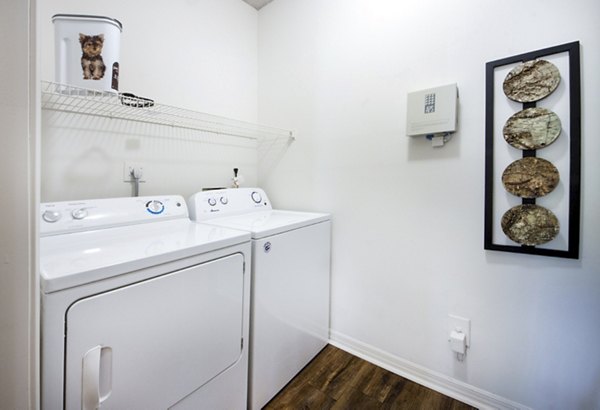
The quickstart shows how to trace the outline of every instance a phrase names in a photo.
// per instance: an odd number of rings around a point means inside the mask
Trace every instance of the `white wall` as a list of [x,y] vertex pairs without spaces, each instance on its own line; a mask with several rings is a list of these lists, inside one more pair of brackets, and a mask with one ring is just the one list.
[[[298,130],[298,137],[269,177],[260,181],[277,207],[329,211],[334,215],[332,277],[332,337],[369,346],[526,406],[541,409],[587,409],[600,407],[600,252],[600,195],[597,159],[600,155],[599,79],[600,53],[600,5],[596,0],[519,2],[441,1],[276,0],[259,12],[259,121]],[[483,249],[485,62],[576,40],[582,41],[582,190],[581,259],[573,260],[487,251]],[[406,92],[457,81],[460,93],[459,131],[444,148],[434,149],[427,140],[405,137]],[[455,314],[472,319],[472,346],[463,365],[455,361],[447,344],[447,314]]]
[[29,8],[34,7],[35,2],[12,0],[0,2],[0,36],[5,40],[0,43],[0,71],[3,81],[0,81],[0,115],[2,147],[0,151],[0,181],[2,205],[0,221],[0,407],[8,409],[26,409],[35,407],[37,381],[36,362],[38,342],[37,321],[37,285],[34,260],[35,238],[34,228],[30,223],[35,201],[33,152],[36,146],[34,128],[30,120],[35,111],[30,106],[30,66],[36,59],[30,57],[30,39]]
[[[140,0],[124,2],[115,0],[95,2],[41,0],[39,14],[42,43],[40,49],[43,80],[54,81],[54,28],[50,18],[58,13],[101,15],[118,19],[122,24],[119,90],[150,98],[162,104],[185,108],[256,123],[257,113],[257,11],[240,0],[216,0],[149,2]],[[177,130],[169,127],[43,112],[42,179],[42,201],[49,201],[131,195],[131,186],[122,179],[124,161],[144,164],[146,183],[141,185],[140,195],[175,194],[190,195],[204,187],[228,185],[233,174],[232,169],[238,166],[249,184],[255,184],[257,176],[256,146],[240,139],[221,139],[206,133]]]

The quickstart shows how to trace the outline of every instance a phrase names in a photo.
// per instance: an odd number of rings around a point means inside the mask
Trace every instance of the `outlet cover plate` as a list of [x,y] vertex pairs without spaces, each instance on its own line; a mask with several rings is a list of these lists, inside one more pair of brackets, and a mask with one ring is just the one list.
[[140,171],[142,175],[139,182],[146,182],[145,176],[143,170],[144,172],[144,166],[142,163],[129,161],[125,161],[124,163],[123,172],[123,182],[132,182],[132,179],[130,173],[133,169],[136,169]]
[[470,319],[450,314],[448,316],[448,331],[447,333],[449,338],[451,331],[460,329],[465,334],[466,344],[468,348],[471,344],[471,323]]

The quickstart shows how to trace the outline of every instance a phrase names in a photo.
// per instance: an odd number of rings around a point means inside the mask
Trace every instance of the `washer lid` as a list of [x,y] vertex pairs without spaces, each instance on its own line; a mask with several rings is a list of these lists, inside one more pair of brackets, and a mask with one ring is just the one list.
[[141,224],[42,237],[40,241],[40,260],[41,282],[43,292],[49,293],[124,274],[168,262],[204,253],[249,241],[251,236],[247,233],[215,226],[194,223],[186,219],[178,219],[145,224]]
[[207,220],[203,223],[220,226],[233,229],[246,231],[251,233],[253,239],[258,239],[326,221],[331,219],[330,214],[301,212],[278,210],[271,210],[267,211],[251,212],[235,216],[216,218]]

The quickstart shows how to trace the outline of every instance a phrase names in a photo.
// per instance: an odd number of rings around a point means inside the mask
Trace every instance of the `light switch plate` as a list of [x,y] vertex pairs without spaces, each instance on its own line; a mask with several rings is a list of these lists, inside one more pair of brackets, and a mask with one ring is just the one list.
[[468,348],[471,344],[471,323],[470,319],[450,314],[449,313],[448,328],[447,333],[449,338],[451,331],[455,330],[459,330],[465,333],[466,339],[466,344]]

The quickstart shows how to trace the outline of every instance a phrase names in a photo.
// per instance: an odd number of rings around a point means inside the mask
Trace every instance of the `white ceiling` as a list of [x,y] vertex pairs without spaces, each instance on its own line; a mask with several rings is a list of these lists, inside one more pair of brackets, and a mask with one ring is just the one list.
[[274,0],[242,0],[253,7],[258,10],[259,10],[267,4]]

